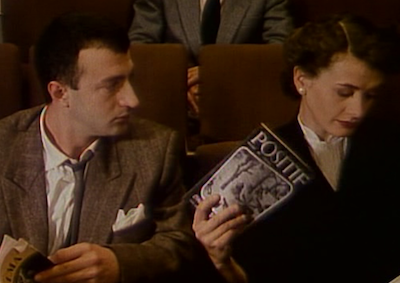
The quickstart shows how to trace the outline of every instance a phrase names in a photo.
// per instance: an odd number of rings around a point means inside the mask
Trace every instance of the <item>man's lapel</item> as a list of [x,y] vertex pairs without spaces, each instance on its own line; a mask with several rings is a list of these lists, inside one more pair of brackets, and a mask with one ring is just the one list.
[[45,183],[44,166],[42,145],[40,137],[39,124],[39,119],[38,119],[25,131],[20,133],[20,137],[13,146],[13,151],[10,155],[10,160],[4,160],[8,163],[5,168],[5,180],[3,186],[4,203],[7,208],[8,215],[12,231],[15,236],[24,238],[46,255],[48,247],[48,232],[47,203]]
[[200,36],[200,7],[199,0],[177,0],[178,7],[181,20],[181,24],[191,50],[194,54],[198,54],[201,43]]
[[243,19],[250,4],[251,0],[225,0],[224,5],[223,3],[222,10],[221,21],[217,38],[217,43],[232,43],[234,37],[241,24]]
[[[102,141],[99,148],[96,153],[88,168],[87,177],[81,215],[80,229],[79,234],[79,241],[99,243],[106,243],[110,241],[112,234],[112,224],[115,222],[118,211],[124,203],[131,191],[135,177],[135,173],[125,174],[124,175],[118,155],[118,151],[115,145],[108,145]],[[124,170],[128,171],[132,172],[132,170]]]

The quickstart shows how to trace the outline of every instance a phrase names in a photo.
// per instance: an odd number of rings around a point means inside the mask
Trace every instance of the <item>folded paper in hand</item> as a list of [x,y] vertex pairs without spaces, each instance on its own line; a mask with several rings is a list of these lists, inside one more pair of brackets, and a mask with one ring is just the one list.
[[5,235],[2,242],[0,250],[0,283],[13,282],[29,283],[34,282],[33,279],[34,275],[38,272],[46,269],[52,266],[52,262],[48,260],[46,256],[42,254],[26,241],[23,239],[16,240],[9,236]]
[[112,227],[114,233],[115,232],[125,229],[134,225],[141,222],[141,221],[145,219],[145,207],[142,203],[140,204],[139,204],[137,208],[134,208],[130,209],[126,214],[123,209],[119,209],[116,220]]

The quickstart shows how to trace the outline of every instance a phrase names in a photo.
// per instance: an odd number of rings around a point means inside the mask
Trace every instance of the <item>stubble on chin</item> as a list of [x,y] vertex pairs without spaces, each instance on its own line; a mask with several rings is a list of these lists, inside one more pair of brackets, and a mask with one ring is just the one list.
[[130,130],[131,127],[129,122],[125,122],[123,123],[117,123],[113,125],[113,128],[111,132],[110,136],[123,136],[128,134]]

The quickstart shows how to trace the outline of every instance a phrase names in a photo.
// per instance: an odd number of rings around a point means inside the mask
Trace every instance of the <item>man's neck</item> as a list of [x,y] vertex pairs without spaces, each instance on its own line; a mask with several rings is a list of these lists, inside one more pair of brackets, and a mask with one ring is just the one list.
[[52,108],[56,106],[48,105],[44,118],[44,129],[48,137],[53,144],[61,151],[69,157],[75,159],[79,159],[79,157],[85,149],[97,139],[96,137],[83,136],[79,135],[79,131],[78,131],[70,124],[70,120],[65,118],[61,111]]

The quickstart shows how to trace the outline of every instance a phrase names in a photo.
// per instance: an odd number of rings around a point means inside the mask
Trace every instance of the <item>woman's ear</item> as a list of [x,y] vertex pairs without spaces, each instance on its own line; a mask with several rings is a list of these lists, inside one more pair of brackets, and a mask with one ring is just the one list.
[[298,93],[303,96],[304,95],[306,94],[306,85],[305,81],[307,78],[307,77],[306,73],[302,70],[301,70],[299,66],[295,66],[293,70],[293,81]]
[[69,107],[67,87],[63,84],[57,81],[50,81],[47,87],[47,90],[51,97],[53,103],[60,103],[65,106]]

